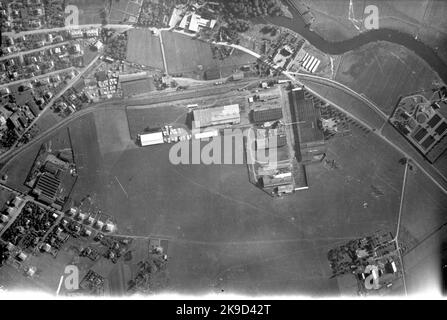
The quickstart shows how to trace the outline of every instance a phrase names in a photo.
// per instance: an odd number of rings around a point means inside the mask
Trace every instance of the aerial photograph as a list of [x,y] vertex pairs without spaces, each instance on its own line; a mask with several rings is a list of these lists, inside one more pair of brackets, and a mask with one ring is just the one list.
[[[176,296],[190,299],[265,298],[272,297],[300,299],[444,299],[447,290],[447,0],[0,0],[0,300],[15,296],[36,299],[151,299]],[[177,314],[198,311],[185,306]],[[204,309],[203,317],[217,310]],[[269,310],[251,310],[260,315]]]

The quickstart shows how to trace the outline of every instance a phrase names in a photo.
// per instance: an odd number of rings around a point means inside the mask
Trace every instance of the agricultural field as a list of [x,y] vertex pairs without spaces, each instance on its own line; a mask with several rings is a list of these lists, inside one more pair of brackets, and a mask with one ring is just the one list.
[[137,29],[133,29],[128,32],[127,57],[127,61],[152,67],[158,69],[162,70],[164,69],[160,44],[159,37],[153,36],[150,30]]
[[119,1],[110,1],[110,10],[108,18],[109,22],[113,24],[116,23],[127,23],[132,24],[137,22],[141,8],[143,0],[123,0]]
[[104,0],[67,0],[64,5],[75,5],[79,10],[79,25],[90,24],[101,24],[103,20],[100,13],[106,10],[108,1]]
[[389,115],[393,111],[400,96],[403,96],[426,89],[424,93],[429,97],[434,84],[440,80],[436,73],[421,59],[406,48],[390,43],[380,42],[366,45],[357,50],[351,51],[343,55],[337,70],[335,80],[344,84],[355,91],[365,95],[373,101],[384,112]]
[[233,70],[241,66],[255,62],[255,58],[247,54],[235,50],[232,55],[222,60],[214,59],[210,44],[202,41],[192,39],[188,36],[173,32],[162,32],[163,41],[167,62],[169,74],[190,73],[194,73],[198,75],[202,75],[204,71],[209,69],[220,68],[224,77],[231,74]]

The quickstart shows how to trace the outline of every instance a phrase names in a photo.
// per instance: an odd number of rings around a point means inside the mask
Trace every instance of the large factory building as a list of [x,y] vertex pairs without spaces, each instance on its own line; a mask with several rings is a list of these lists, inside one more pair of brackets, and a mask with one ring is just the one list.
[[240,109],[238,104],[229,105],[218,107],[207,108],[199,109],[194,109],[193,114],[194,121],[200,125],[201,128],[206,127],[219,125],[230,124],[236,124],[240,123]]

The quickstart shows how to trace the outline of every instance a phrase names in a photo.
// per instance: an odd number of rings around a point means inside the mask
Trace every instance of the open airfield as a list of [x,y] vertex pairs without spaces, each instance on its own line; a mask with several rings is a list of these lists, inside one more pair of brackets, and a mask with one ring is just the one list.
[[341,62],[337,69],[335,79],[357,92],[365,95],[373,101],[382,111],[388,115],[393,111],[400,97],[416,92],[420,92],[428,97],[432,95],[432,89],[435,83],[440,81],[438,76],[428,65],[428,64],[411,51],[401,46],[395,44],[384,42],[378,42],[363,46],[356,50],[345,53],[342,57]]
[[[113,112],[102,111],[85,116],[68,125],[80,177],[71,196],[76,203],[88,195],[93,199],[93,207],[116,218],[120,234],[142,236],[157,235],[169,238],[168,291],[191,293],[222,292],[256,294],[276,293],[281,294],[299,293],[317,295],[335,295],[339,293],[337,279],[330,279],[330,270],[326,255],[329,249],[356,237],[360,237],[378,230],[395,231],[404,166],[398,163],[400,155],[373,135],[354,128],[352,136],[334,139],[329,142],[328,159],[337,162],[337,169],[330,169],[321,163],[308,168],[310,190],[298,192],[291,196],[282,198],[272,198],[249,182],[246,165],[172,165],[169,160],[170,144],[140,148],[131,140],[125,110]],[[154,126],[163,121],[172,122],[173,111],[164,113],[167,119],[160,119],[160,112],[155,108],[148,108],[146,116],[149,126]],[[13,167],[28,168],[27,155],[23,155]]]

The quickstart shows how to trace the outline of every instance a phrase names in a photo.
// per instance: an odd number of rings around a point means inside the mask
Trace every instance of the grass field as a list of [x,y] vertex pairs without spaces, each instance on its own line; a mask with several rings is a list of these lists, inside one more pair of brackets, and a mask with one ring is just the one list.
[[410,51],[403,47],[389,43],[380,42],[361,47],[360,49],[344,54],[335,79],[359,93],[363,93],[379,106],[386,114],[390,114],[394,108],[400,96],[426,89],[428,94],[433,87],[433,81],[440,79],[423,60]]
[[254,63],[256,59],[249,55],[235,50],[231,56],[222,61],[215,58],[214,60],[210,44],[201,41],[192,39],[188,36],[173,32],[164,32],[162,33],[168,68],[169,73],[186,73],[196,71],[201,71],[199,66],[202,66],[203,71],[214,68],[222,68],[224,73],[231,74],[232,70],[246,64]]
[[140,64],[145,65],[158,69],[162,70],[164,69],[161,50],[159,38],[155,36],[153,36],[150,30],[138,29],[133,29],[128,32],[127,59],[128,61]]

